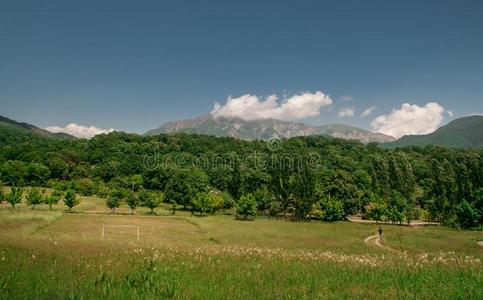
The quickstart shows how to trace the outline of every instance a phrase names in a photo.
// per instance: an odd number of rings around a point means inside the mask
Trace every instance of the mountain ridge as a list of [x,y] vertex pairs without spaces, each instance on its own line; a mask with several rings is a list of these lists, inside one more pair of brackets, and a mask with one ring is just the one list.
[[391,148],[413,146],[440,145],[456,148],[479,148],[483,147],[483,116],[474,115],[460,118],[453,120],[447,124],[440,127],[434,132],[424,135],[406,135],[395,141],[382,144],[383,147],[387,148]]
[[266,140],[276,137],[281,138],[289,138],[298,136],[317,135],[331,136],[337,138],[358,140],[364,143],[377,142],[386,142],[396,140],[392,137],[379,133],[373,133],[364,129],[352,126],[341,124],[329,124],[316,126],[300,122],[292,122],[273,119],[263,119],[251,121],[247,121],[239,118],[234,118],[214,117],[210,115],[204,115],[196,118],[174,121],[165,123],[155,129],[147,131],[144,135],[155,135],[163,133],[180,133],[178,132],[203,134],[232,137],[251,140],[259,139]]
[[19,122],[11,119],[4,116],[0,115],[0,126],[6,126],[15,129],[24,130],[41,136],[59,139],[76,139],[76,137],[66,133],[61,132],[57,133],[54,133],[31,124],[24,122]]

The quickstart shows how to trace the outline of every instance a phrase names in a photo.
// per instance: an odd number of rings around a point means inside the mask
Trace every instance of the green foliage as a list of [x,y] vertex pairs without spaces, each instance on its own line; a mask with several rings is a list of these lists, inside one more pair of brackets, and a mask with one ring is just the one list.
[[475,226],[480,217],[479,212],[473,205],[469,203],[465,200],[464,200],[458,205],[457,210],[457,219],[460,226],[464,228],[471,228]]
[[387,206],[383,199],[378,197],[373,194],[371,194],[369,203],[365,208],[365,218],[373,220],[380,222],[382,221],[386,214]]
[[1,183],[0,181],[0,202],[4,201],[6,197],[6,195],[4,191],[4,187]]
[[[451,220],[457,220],[457,208],[465,198],[480,214],[477,224],[483,224],[482,205],[477,198],[477,191],[483,188],[483,151],[479,149],[452,149],[440,146],[414,147],[384,151],[375,144],[365,145],[357,142],[311,136],[282,140],[276,149],[269,148],[265,142],[182,134],[151,136],[147,137],[117,132],[106,135],[100,135],[88,140],[57,140],[17,130],[13,132],[0,128],[0,180],[8,186],[47,186],[64,191],[71,189],[82,195],[97,195],[105,199],[111,194],[110,190],[122,190],[126,199],[128,190],[136,193],[143,189],[164,191],[168,203],[174,202],[187,208],[198,193],[207,193],[209,185],[221,191],[224,199],[222,209],[234,206],[230,195],[237,199],[243,194],[252,193],[256,200],[259,213],[277,216],[282,213],[287,219],[304,220],[313,215],[314,206],[323,194],[342,201],[344,214],[364,214],[398,223],[415,218],[413,212],[416,207],[428,212],[431,219],[446,223]],[[384,214],[377,213],[381,203],[371,200],[371,193],[385,205]],[[146,157],[151,157],[155,163],[152,168],[147,165]],[[377,209],[367,213],[366,208]],[[153,157],[153,149],[158,149]]]
[[200,212],[200,215],[210,210],[211,210],[211,205],[210,198],[207,193],[204,193],[200,192],[193,198],[192,203],[194,209]]
[[255,198],[252,193],[249,193],[242,195],[238,201],[237,200],[236,207],[237,215],[239,215],[246,219],[250,216],[256,216],[257,212],[257,203]]
[[342,220],[344,220],[346,215],[343,208],[343,203],[339,200],[334,198],[328,197],[329,198],[325,198],[320,202],[320,206],[322,210],[322,220],[326,221],[331,222]]
[[100,197],[101,198],[107,198],[110,194],[111,191],[110,190],[104,183],[100,182],[96,184],[96,195]]
[[73,207],[77,206],[80,202],[80,201],[77,197],[74,190],[70,189],[65,192],[63,202],[64,200],[64,205],[68,207],[70,212],[71,212]]
[[141,205],[148,208],[151,210],[151,214],[154,214],[154,209],[158,207],[163,200],[164,199],[164,195],[163,193],[144,190],[141,190],[139,194],[139,198]]
[[222,193],[216,190],[211,190],[207,193],[200,192],[196,196],[192,201],[193,206],[196,211],[200,212],[200,216],[208,212],[214,213],[218,209],[222,208],[224,203],[224,199]]
[[257,203],[257,207],[258,211],[265,214],[268,210],[270,206],[271,201],[273,200],[271,195],[270,192],[266,186],[262,186],[253,192],[253,196],[255,197]]
[[16,160],[9,160],[4,162],[1,168],[1,180],[8,185],[15,186],[25,186],[26,184],[27,175],[26,166],[25,162]]
[[404,213],[406,209],[407,205],[407,201],[404,198],[400,193],[396,191],[392,191],[391,195],[389,199],[387,208],[386,212],[386,216],[388,220],[394,223],[402,223],[404,219]]
[[126,203],[129,207],[131,209],[131,213],[134,214],[135,209],[140,205],[140,202],[139,198],[137,194],[133,192],[129,192],[126,197]]
[[32,206],[32,210],[33,208],[34,210],[36,205],[40,205],[43,201],[43,195],[40,191],[40,190],[36,188],[31,188],[33,189],[30,189],[26,196],[26,201],[27,205]]
[[7,194],[5,198],[8,203],[13,207],[14,209],[16,204],[21,203],[22,199],[23,190],[19,187],[12,187],[10,192]]
[[233,197],[227,192],[222,192],[221,196],[223,197],[223,204],[222,209],[228,209],[233,207],[235,203]]
[[121,199],[116,195],[110,195],[106,200],[106,205],[110,210],[111,208],[112,213],[114,213],[116,208],[119,208],[121,203]]
[[31,163],[26,166],[26,182],[30,183],[29,184],[29,185],[38,186],[45,186],[45,185],[50,177],[50,170],[44,165],[40,163]]
[[49,195],[44,196],[43,200],[44,204],[48,205],[50,210],[52,210],[52,206],[58,204],[58,203],[63,196],[64,195],[62,191],[56,190],[55,190]]
[[84,178],[78,181],[78,191],[81,195],[86,196],[90,196],[96,193],[96,187],[94,182],[89,178]]
[[166,199],[175,201],[178,205],[183,205],[184,210],[191,203],[198,193],[202,192],[206,192],[209,182],[207,175],[202,171],[198,169],[182,169],[176,171],[167,183],[165,191]]

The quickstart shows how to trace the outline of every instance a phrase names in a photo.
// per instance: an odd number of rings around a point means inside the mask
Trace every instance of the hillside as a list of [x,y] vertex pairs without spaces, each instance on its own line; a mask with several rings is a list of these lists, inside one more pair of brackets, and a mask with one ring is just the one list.
[[34,134],[46,137],[54,138],[59,139],[74,139],[77,137],[64,133],[53,133],[44,129],[38,127],[27,123],[14,121],[6,117],[0,115],[0,128],[3,131],[8,131],[12,134]]
[[382,144],[383,147],[390,148],[412,146],[441,145],[457,148],[478,148],[483,147],[483,116],[470,116],[453,120],[446,125],[441,127],[432,133],[425,135],[412,135],[404,136],[396,141]]
[[287,138],[299,136],[318,135],[328,136],[345,139],[352,139],[359,140],[364,143],[375,142],[385,142],[395,140],[391,137],[383,134],[373,133],[360,128],[339,124],[332,124],[319,126],[315,126],[303,123],[280,121],[282,120],[268,119],[251,121],[247,121],[237,118],[214,118],[210,115],[206,115],[199,118],[176,121],[163,124],[159,128],[146,132],[145,135],[155,135],[163,133],[191,133],[211,135],[222,137],[233,137],[250,140],[260,139],[267,140],[274,137]]

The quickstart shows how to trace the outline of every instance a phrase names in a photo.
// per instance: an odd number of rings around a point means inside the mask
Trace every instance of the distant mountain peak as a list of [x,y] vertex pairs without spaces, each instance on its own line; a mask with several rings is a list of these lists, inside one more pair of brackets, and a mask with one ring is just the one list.
[[356,127],[340,124],[329,124],[320,126],[316,126],[299,122],[291,122],[274,119],[263,119],[247,121],[239,118],[215,117],[211,115],[205,115],[192,119],[187,119],[165,123],[156,129],[151,130],[145,133],[145,135],[155,135],[163,133],[177,133],[181,132],[188,133],[204,134],[218,136],[225,136],[251,140],[258,139],[263,140],[267,140],[277,136],[281,138],[288,138],[297,136],[318,135],[322,135],[345,139],[354,139],[359,140],[364,143],[393,141],[395,139],[383,134],[375,133]]

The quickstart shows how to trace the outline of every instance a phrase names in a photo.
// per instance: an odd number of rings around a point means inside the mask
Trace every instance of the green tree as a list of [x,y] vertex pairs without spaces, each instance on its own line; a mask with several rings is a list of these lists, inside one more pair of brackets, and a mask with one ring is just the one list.
[[195,210],[199,211],[201,215],[208,212],[214,213],[218,209],[222,208],[224,203],[224,199],[221,192],[216,190],[211,190],[207,193],[202,192],[197,194],[195,198],[192,200],[192,204]]
[[242,195],[238,201],[237,200],[236,207],[237,215],[238,215],[242,216],[245,220],[250,216],[256,216],[257,212],[257,203],[255,198],[252,193],[248,193],[243,195]]
[[208,194],[204,193],[200,192],[202,193],[198,193],[192,201],[192,204],[195,210],[200,212],[200,214],[202,217],[204,213],[211,210],[211,206],[212,206],[211,200]]
[[72,208],[76,206],[80,203],[80,201],[77,197],[75,193],[72,189],[70,189],[65,192],[63,201],[65,205],[69,208],[69,212],[72,212]]
[[472,203],[475,208],[478,212],[479,216],[478,222],[481,226],[483,223],[483,187],[475,190],[472,194]]
[[471,228],[475,226],[476,225],[479,218],[479,213],[477,209],[471,204],[469,203],[465,200],[464,200],[458,205],[457,210],[457,220],[459,225],[464,228]]
[[5,197],[7,202],[13,207],[14,209],[16,204],[21,203],[22,199],[22,196],[23,192],[21,188],[17,187],[12,187],[10,192]]
[[89,178],[83,178],[78,181],[78,190],[81,195],[85,196],[89,196],[93,195],[96,191],[96,187],[94,182]]
[[404,213],[407,207],[407,200],[405,199],[404,198],[402,194],[397,191],[393,190],[389,199],[387,207],[386,215],[391,222],[400,224],[403,222],[404,218]]
[[322,217],[324,221],[332,222],[342,220],[344,219],[346,215],[343,208],[343,204],[340,200],[328,197],[321,201],[321,208],[323,212]]
[[223,202],[222,210],[225,211],[225,209],[229,209],[233,207],[235,203],[232,196],[227,192],[222,192]]
[[30,186],[45,186],[45,185],[47,181],[50,177],[50,171],[47,167],[40,163],[31,163],[27,165],[26,170],[26,180]]
[[139,194],[139,197],[140,201],[144,207],[146,207],[150,209],[151,214],[154,214],[154,209],[158,207],[162,201],[163,201],[164,197],[163,193],[149,191],[145,190],[141,190]]
[[208,195],[209,200],[210,204],[210,211],[212,214],[217,210],[224,207],[224,201],[225,200],[224,196],[222,192],[217,190],[210,190],[207,195]]
[[173,176],[169,180],[166,186],[165,193],[167,199],[177,201],[175,202],[183,206],[184,209],[191,204],[192,199],[194,199],[198,193],[202,192],[206,192],[209,182],[207,175],[202,171],[198,169],[182,169],[174,172]]
[[258,211],[262,213],[266,213],[268,210],[270,206],[271,201],[273,200],[271,195],[267,187],[263,186],[254,191],[253,194],[257,202],[257,207]]
[[44,204],[48,205],[50,210],[52,210],[52,206],[57,204],[63,196],[63,192],[58,190],[54,190],[50,195],[45,195],[43,200]]
[[135,209],[139,206],[140,203],[139,198],[137,194],[133,192],[129,192],[126,198],[126,202],[127,204],[131,210],[131,214],[134,214]]
[[370,200],[369,204],[365,207],[365,216],[367,219],[376,220],[377,222],[381,222],[386,214],[387,206],[383,199],[378,197],[373,194],[370,195]]
[[43,195],[40,191],[39,189],[33,188],[31,189],[30,189],[26,196],[26,199],[27,205],[32,206],[32,209],[35,209],[35,206],[41,204],[43,201]]
[[117,195],[110,195],[106,200],[106,206],[110,209],[113,214],[115,213],[115,209],[118,208],[119,208],[121,200]]
[[0,172],[1,176],[1,180],[8,185],[15,186],[25,186],[26,182],[27,173],[26,168],[26,164],[22,161],[12,160],[8,160],[3,164],[2,168],[2,172]]

